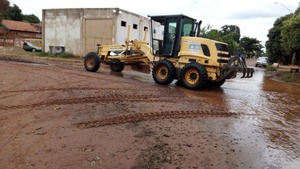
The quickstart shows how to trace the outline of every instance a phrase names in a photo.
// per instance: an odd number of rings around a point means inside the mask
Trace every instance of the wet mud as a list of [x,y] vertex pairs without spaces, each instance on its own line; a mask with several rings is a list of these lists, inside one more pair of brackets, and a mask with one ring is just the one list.
[[144,168],[229,168],[267,168],[298,169],[300,165],[300,96],[300,89],[297,85],[274,81],[266,77],[264,68],[255,68],[255,75],[250,79],[239,78],[227,80],[221,88],[208,88],[197,91],[188,90],[177,85],[175,81],[170,86],[163,86],[155,84],[150,75],[134,72],[127,68],[121,73],[111,72],[106,65],[102,65],[97,73],[86,72],[81,64],[68,62],[40,60],[41,66],[34,59],[23,62],[17,62],[5,59],[0,60],[0,142],[1,146],[0,157],[0,168],[131,168],[135,169]]

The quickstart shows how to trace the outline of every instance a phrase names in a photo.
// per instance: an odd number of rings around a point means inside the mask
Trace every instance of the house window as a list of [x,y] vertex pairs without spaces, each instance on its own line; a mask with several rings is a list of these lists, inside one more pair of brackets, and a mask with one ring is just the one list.
[[137,24],[133,24],[133,29],[138,29],[138,25]]
[[121,26],[126,27],[126,23],[127,24],[125,21],[121,21]]

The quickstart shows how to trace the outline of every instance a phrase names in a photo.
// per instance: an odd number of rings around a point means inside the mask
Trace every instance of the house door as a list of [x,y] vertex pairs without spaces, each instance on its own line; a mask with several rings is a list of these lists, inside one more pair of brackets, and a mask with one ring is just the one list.
[[113,34],[113,20],[111,19],[85,19],[84,27],[84,31],[85,31],[83,35],[84,35],[83,39],[84,41],[84,55],[89,52],[96,51],[97,49],[97,44],[106,45],[112,44]]

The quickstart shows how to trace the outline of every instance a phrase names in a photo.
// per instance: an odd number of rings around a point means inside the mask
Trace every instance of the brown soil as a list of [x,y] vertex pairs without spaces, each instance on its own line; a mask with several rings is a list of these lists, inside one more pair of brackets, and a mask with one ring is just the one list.
[[[168,86],[157,85],[151,80],[147,80],[148,76],[136,76],[142,79],[121,77],[131,75],[111,72],[106,65],[101,65],[100,70],[95,73],[85,71],[81,59],[68,60],[64,59],[53,59],[37,57],[26,57],[2,54],[0,58],[0,168],[12,169],[19,168],[108,168],[130,168],[134,169],[157,168],[220,168],[224,169],[239,168],[276,168],[277,164],[272,163],[277,160],[283,162],[283,157],[271,156],[275,151],[273,143],[266,141],[262,132],[247,126],[255,118],[260,116],[253,116],[254,112],[249,109],[235,107],[234,104],[239,102],[237,98],[226,99],[223,89],[205,89],[209,91],[192,91],[172,85]],[[246,103],[251,93],[239,95],[247,99],[240,102]],[[233,105],[228,103],[232,99]],[[144,78],[149,82],[143,82]]]
[[[132,168],[138,169],[151,168],[180,168],[215,165],[220,166],[219,159],[224,159],[221,165],[234,165],[225,163],[225,156],[209,160],[204,160],[210,148],[207,144],[216,138],[206,129],[206,125],[200,123],[202,118],[214,118],[221,120],[225,118],[234,118],[241,115],[236,112],[226,112],[222,106],[213,107],[202,99],[194,99],[176,92],[176,88],[172,89],[154,84],[103,74],[86,72],[82,66],[82,62],[55,61],[42,58],[30,58],[7,56],[1,56],[0,61],[1,91],[0,98],[0,113],[1,129],[0,144],[2,145],[0,155],[0,168]],[[215,148],[222,148],[220,144],[216,139]],[[101,66],[102,71],[107,71],[105,66]],[[204,129],[198,131],[199,127]]]

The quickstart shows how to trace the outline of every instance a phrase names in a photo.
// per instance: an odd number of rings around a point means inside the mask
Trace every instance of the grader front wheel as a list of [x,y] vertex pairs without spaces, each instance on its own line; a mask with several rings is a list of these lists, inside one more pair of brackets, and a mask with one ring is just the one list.
[[99,69],[100,65],[100,59],[95,52],[90,52],[85,56],[84,61],[84,66],[86,70],[91,72],[95,72]]
[[195,90],[205,86],[207,82],[207,72],[204,66],[198,63],[190,63],[186,65],[185,65],[181,71],[181,74],[180,74],[182,85],[187,88]]
[[118,72],[122,72],[125,66],[124,62],[120,62],[119,60],[112,60],[110,63],[110,69],[113,71]]
[[152,71],[152,75],[155,82],[159,84],[166,85],[170,84],[175,78],[176,73],[175,68],[175,67],[172,62],[171,62],[168,60],[159,60],[154,66]]

